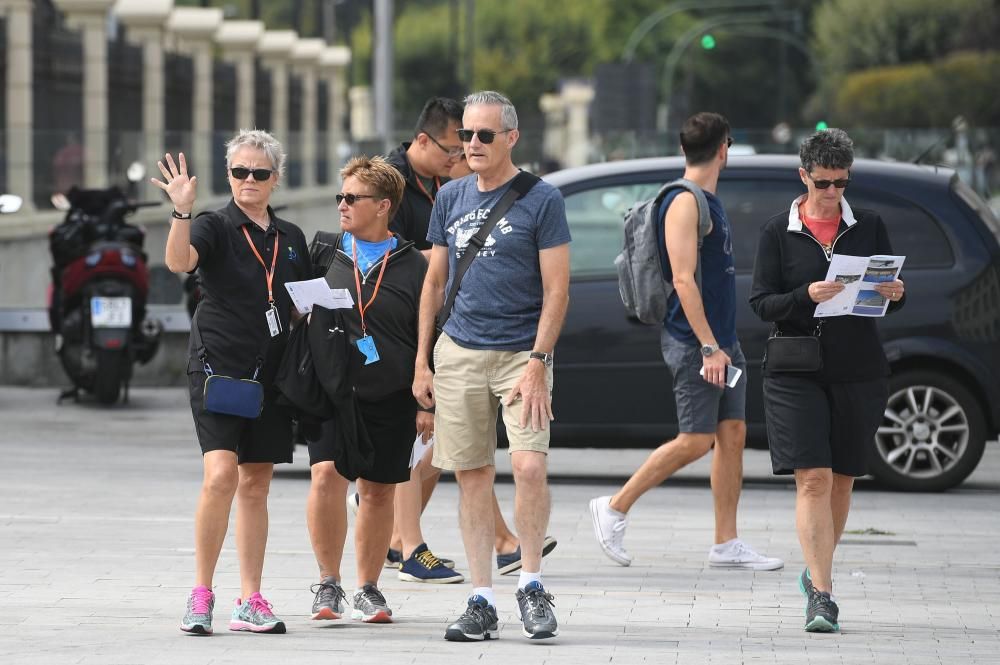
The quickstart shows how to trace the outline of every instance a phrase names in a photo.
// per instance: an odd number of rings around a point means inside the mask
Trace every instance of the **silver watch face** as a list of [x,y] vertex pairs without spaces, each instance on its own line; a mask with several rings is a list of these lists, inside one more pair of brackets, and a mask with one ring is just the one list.
[[703,345],[701,348],[701,352],[703,356],[707,357],[712,355],[718,348],[711,345]]

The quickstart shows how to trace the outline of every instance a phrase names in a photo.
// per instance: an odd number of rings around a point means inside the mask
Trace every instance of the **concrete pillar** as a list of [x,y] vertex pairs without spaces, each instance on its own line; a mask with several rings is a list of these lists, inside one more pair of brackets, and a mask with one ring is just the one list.
[[7,190],[23,198],[22,210],[30,213],[33,209],[33,109],[32,0],[0,0],[0,9],[6,16],[7,65],[6,116],[7,152],[6,156]]
[[539,107],[544,115],[543,146],[543,154],[545,158],[557,161],[561,166],[565,158],[566,140],[566,110],[564,100],[559,94],[551,93],[544,93],[539,100]]
[[223,21],[215,34],[215,41],[221,46],[225,59],[237,67],[237,107],[236,120],[238,129],[249,129],[254,127],[255,105],[255,68],[256,48],[264,29],[263,23],[259,21]]
[[107,186],[108,176],[107,132],[108,128],[108,84],[107,35],[108,12],[115,0],[54,0],[56,7],[63,12],[70,26],[82,32],[84,67],[83,131],[84,159],[84,183],[86,187],[99,188]]
[[317,181],[318,104],[317,100],[318,84],[318,69],[321,57],[326,44],[322,39],[314,38],[297,40],[291,55],[294,69],[302,77],[301,138],[299,145],[300,155],[302,162],[302,187],[314,187]]
[[257,44],[257,51],[263,66],[271,71],[271,126],[268,130],[282,143],[288,145],[289,141],[288,130],[289,97],[288,88],[289,67],[293,50],[298,39],[296,31],[282,30],[271,31],[265,30]]
[[[150,170],[158,159],[162,159],[165,147],[164,135],[165,125],[165,101],[164,97],[165,79],[164,39],[166,23],[173,6],[173,0],[118,0],[113,10],[126,29],[129,41],[143,48],[143,148],[143,162]],[[143,198],[150,198],[156,195],[156,188],[147,182],[138,185]]]
[[351,60],[351,52],[349,48],[341,46],[328,47],[324,50],[319,63],[327,80],[327,133],[328,147],[327,151],[332,182],[336,181],[336,174],[341,164],[341,146],[348,137],[344,136],[343,130],[347,107],[346,90],[346,68]]
[[589,108],[594,96],[594,88],[590,83],[576,82],[569,82],[563,86],[562,95],[567,111],[567,147],[564,167],[580,166],[588,163],[590,148],[589,117]]
[[376,136],[374,124],[374,107],[372,89],[368,86],[354,86],[349,89],[350,105],[350,129],[353,139],[357,141],[373,140]]
[[203,178],[205,192],[210,192],[212,180],[209,176],[212,167],[213,97],[213,39],[223,20],[223,10],[218,8],[178,7],[173,10],[167,22],[168,31],[175,38],[177,50],[189,54],[193,60],[194,80],[191,100],[193,121],[191,142],[193,159],[189,159],[189,167],[192,173]]

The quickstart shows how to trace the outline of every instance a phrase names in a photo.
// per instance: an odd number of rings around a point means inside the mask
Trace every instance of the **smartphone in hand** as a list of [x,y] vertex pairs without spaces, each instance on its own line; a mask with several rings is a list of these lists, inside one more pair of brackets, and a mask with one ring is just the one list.
[[[731,388],[735,387],[743,372],[743,370],[728,364],[726,370],[726,385]],[[703,367],[699,370],[699,374],[704,378],[704,369]]]

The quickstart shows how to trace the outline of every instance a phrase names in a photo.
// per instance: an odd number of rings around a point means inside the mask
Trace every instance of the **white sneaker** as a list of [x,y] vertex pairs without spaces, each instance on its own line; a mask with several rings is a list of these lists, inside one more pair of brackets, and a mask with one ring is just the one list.
[[346,505],[348,509],[353,516],[356,516],[358,512],[360,504],[360,497],[358,492],[352,492],[347,495],[346,500]]
[[612,560],[622,566],[629,566],[632,560],[631,556],[626,552],[622,544],[627,523],[627,515],[614,510],[610,506],[610,496],[603,496],[590,500],[590,507],[595,535],[604,553]]
[[737,538],[721,545],[714,545],[709,552],[709,566],[716,567],[739,568],[757,570],[775,570],[783,568],[784,564],[783,560],[775,557],[768,557],[758,553],[743,541]]

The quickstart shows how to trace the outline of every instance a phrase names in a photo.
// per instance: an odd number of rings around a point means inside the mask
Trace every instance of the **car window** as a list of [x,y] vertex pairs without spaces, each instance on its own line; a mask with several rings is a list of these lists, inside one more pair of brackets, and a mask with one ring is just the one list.
[[804,192],[804,187],[796,181],[758,178],[754,179],[725,179],[720,182],[718,194],[726,210],[732,229],[734,260],[735,267],[738,272],[752,272],[760,228],[772,216],[781,212],[787,213],[792,201]]
[[576,276],[591,276],[615,274],[614,259],[622,249],[623,235],[623,221],[625,212],[637,202],[654,196],[663,183],[657,182],[608,185],[596,185],[592,188],[565,195],[566,214],[573,240],[571,250],[571,275]]
[[866,208],[876,211],[885,223],[894,254],[906,256],[905,268],[930,267],[946,267],[953,264],[954,259],[950,243],[936,220],[930,214],[911,202],[882,192],[860,190],[848,194],[847,198],[853,208]]

